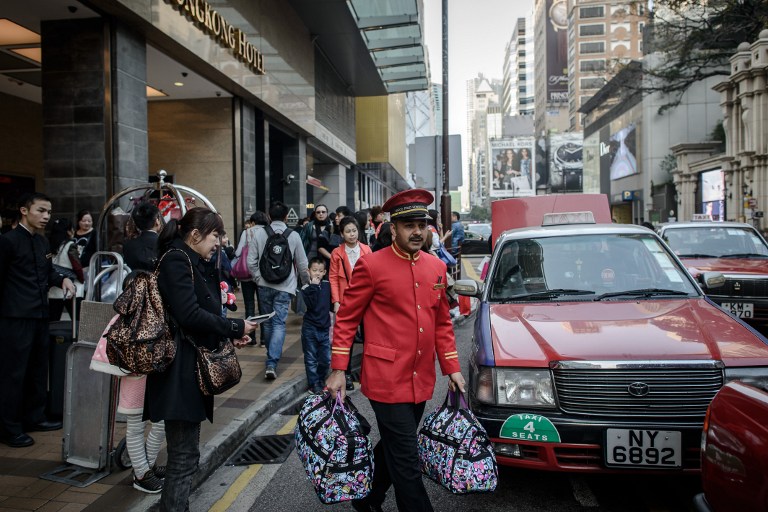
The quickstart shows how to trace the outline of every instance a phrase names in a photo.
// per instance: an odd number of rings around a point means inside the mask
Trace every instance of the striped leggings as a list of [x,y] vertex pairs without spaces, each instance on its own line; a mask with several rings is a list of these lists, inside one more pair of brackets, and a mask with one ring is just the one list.
[[142,421],[142,414],[136,414],[134,415],[126,415],[127,424],[126,429],[126,447],[136,478],[142,479],[149,470],[154,465],[162,444],[165,438],[164,422],[153,423],[145,443],[145,433],[146,421]]

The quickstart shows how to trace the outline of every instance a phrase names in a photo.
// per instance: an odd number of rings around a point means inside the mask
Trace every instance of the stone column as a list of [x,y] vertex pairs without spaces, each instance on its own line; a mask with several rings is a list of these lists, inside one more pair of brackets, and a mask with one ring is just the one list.
[[283,177],[282,184],[284,188],[283,194],[284,202],[292,211],[289,215],[288,222],[289,228],[299,219],[305,216],[307,199],[306,186],[307,173],[306,168],[306,139],[301,137],[283,145]]
[[241,141],[241,162],[242,170],[240,195],[242,203],[241,219],[234,219],[239,232],[243,228],[242,221],[257,210],[257,160],[258,156],[257,145],[257,117],[255,107],[242,101],[240,105],[241,119],[240,137]]

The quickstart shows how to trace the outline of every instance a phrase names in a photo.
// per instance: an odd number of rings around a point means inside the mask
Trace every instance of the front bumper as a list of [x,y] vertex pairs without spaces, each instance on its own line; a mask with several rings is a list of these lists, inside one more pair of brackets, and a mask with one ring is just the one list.
[[[502,465],[540,470],[595,473],[623,473],[700,472],[700,446],[702,423],[694,421],[680,421],[618,420],[580,419],[566,416],[558,411],[530,411],[488,406],[471,401],[472,411],[486,430],[495,448],[498,463]],[[608,428],[681,431],[682,466],[678,468],[665,468],[634,466],[606,466],[605,459],[606,432]],[[507,418],[517,413],[530,413],[546,416],[559,431],[560,443],[527,441],[499,437],[501,428]],[[509,451],[516,445],[520,455],[509,456]]]

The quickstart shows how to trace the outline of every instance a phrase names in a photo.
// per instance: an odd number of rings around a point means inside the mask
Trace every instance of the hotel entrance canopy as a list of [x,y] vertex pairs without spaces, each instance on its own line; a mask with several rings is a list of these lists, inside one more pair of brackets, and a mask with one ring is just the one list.
[[428,74],[425,51],[423,44],[422,0],[389,0],[383,1],[361,0],[289,0],[315,39],[316,46],[324,53],[355,96],[372,96],[428,89]]

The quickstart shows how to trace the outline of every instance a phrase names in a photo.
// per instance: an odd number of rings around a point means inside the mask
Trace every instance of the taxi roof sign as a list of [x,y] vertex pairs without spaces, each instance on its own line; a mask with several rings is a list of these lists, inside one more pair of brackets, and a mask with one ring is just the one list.
[[694,222],[709,221],[709,222],[713,221],[713,219],[711,214],[705,214],[701,213],[697,214],[696,213],[692,215],[692,221]]
[[595,224],[595,220],[593,212],[589,211],[582,211],[578,212],[545,213],[543,217],[542,226],[564,225],[571,224]]

